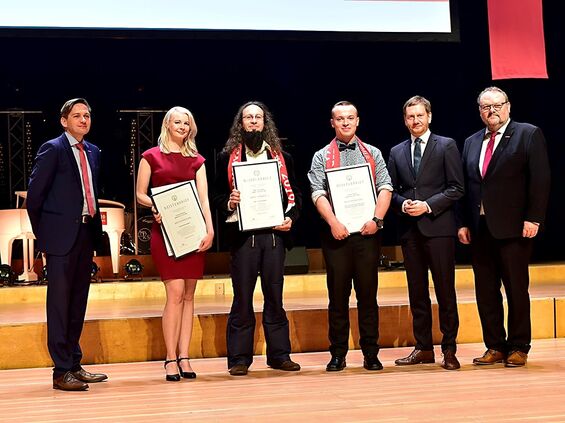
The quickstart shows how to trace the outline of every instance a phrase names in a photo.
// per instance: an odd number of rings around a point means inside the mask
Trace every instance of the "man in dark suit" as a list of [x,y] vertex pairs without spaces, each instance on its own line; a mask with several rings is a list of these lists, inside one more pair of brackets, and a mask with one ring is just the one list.
[[[288,320],[283,305],[283,296],[285,249],[292,247],[291,230],[294,222],[298,219],[301,207],[301,193],[296,183],[292,157],[283,150],[272,115],[263,103],[251,100],[240,107],[234,119],[229,138],[223,150],[218,156],[217,173],[213,189],[213,203],[222,216],[231,255],[231,274],[234,296],[227,324],[228,372],[233,376],[245,376],[253,361],[255,321],[253,296],[258,274],[261,276],[261,285],[264,298],[264,305],[262,319],[267,347],[267,364],[272,368],[284,371],[300,371],[300,365],[290,359],[291,349]],[[245,231],[239,230],[237,207],[240,202],[240,192],[236,189],[232,168],[239,162],[262,162],[273,158],[278,162],[285,221],[276,227]]]
[[82,352],[79,343],[85,315],[94,247],[101,234],[101,223],[97,199],[97,186],[100,164],[100,151],[96,146],[85,141],[84,137],[89,131],[91,123],[91,109],[85,99],[78,98],[67,101],[62,107],[60,121],[65,130],[62,135],[43,144],[38,151],[29,183],[27,198],[27,209],[39,250],[46,254],[48,279],[47,306],[48,349],[54,363],[53,388],[70,391],[87,390],[89,382],[98,382],[107,379],[106,375],[89,373],[81,367]]
[[431,133],[429,127],[432,117],[430,101],[420,96],[414,96],[404,103],[403,111],[405,124],[411,134],[410,138],[391,149],[388,167],[394,189],[391,206],[400,215],[399,232],[406,270],[416,346],[409,356],[394,361],[398,365],[410,365],[424,363],[431,363],[435,361],[432,336],[432,313],[429,292],[428,268],[432,275],[439,308],[440,328],[443,334],[442,345],[443,356],[442,367],[448,370],[461,368],[456,356],[456,339],[459,325],[455,287],[455,239],[458,232],[453,208],[455,203],[463,194],[463,175],[459,151],[454,140]]
[[[466,140],[462,157],[466,184],[466,194],[462,203],[462,226],[457,234],[462,243],[471,245],[477,303],[487,350],[484,355],[473,360],[477,366],[505,362],[507,367],[517,367],[526,365],[531,339],[530,302],[528,289],[529,283],[528,267],[532,249],[533,240],[544,220],[549,195],[550,175],[546,144],[542,131],[534,125],[510,121],[510,102],[505,92],[496,87],[489,87],[482,91],[478,97],[480,116],[486,126]],[[505,330],[501,281],[504,286],[508,304],[508,336]]]

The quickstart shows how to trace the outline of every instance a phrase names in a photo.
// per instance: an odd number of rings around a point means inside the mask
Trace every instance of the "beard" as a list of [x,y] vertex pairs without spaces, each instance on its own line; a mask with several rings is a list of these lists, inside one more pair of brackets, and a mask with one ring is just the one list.
[[242,131],[242,139],[244,143],[253,153],[257,153],[260,149],[263,143],[263,131]]

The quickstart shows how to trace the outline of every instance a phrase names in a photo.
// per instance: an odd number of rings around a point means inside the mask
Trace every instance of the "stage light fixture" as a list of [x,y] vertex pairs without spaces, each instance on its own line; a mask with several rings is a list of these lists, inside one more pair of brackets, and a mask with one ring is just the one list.
[[98,282],[99,280],[98,276],[97,275],[100,269],[100,267],[93,261],[91,264],[91,272],[90,274],[91,278],[91,282]]
[[2,264],[1,266],[0,264],[0,287],[14,285],[15,281],[16,281],[16,277],[15,273],[10,266],[6,264]]
[[41,285],[46,285],[48,282],[48,278],[47,267],[46,265],[42,267],[42,273],[41,277],[38,282]]
[[126,263],[124,267],[126,274],[124,277],[125,280],[141,280],[143,276],[142,274],[143,268],[142,264],[136,259],[131,259]]

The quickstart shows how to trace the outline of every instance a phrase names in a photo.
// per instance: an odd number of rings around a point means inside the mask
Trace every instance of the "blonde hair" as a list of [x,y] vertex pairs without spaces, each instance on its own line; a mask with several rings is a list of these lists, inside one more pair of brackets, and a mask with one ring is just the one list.
[[193,115],[188,109],[179,106],[175,106],[166,113],[164,117],[158,142],[161,153],[170,154],[168,124],[173,113],[177,112],[188,116],[189,124],[189,131],[180,150],[182,156],[189,157],[196,157],[197,153],[197,149],[195,139],[197,132],[197,127]]

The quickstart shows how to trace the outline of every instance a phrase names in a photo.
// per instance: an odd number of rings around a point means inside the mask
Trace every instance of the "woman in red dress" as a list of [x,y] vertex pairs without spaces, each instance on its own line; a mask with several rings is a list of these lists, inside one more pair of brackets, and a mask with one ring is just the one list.
[[[194,294],[197,280],[202,278],[204,267],[204,252],[211,247],[214,235],[208,197],[208,187],[204,159],[197,151],[195,140],[197,129],[194,119],[190,111],[181,107],[174,107],[166,113],[163,121],[158,146],[143,152],[139,168],[136,191],[138,203],[147,207],[151,207],[155,217],[151,238],[151,254],[166,290],[166,302],[162,318],[163,333],[167,352],[165,364],[167,381],[179,381],[181,376],[185,378],[197,377],[190,365],[188,355],[193,326]],[[160,226],[160,216],[153,207],[148,192],[149,186],[156,187],[189,180],[195,180],[206,224],[207,234],[202,240],[198,250],[179,259],[169,256],[166,250]]]

